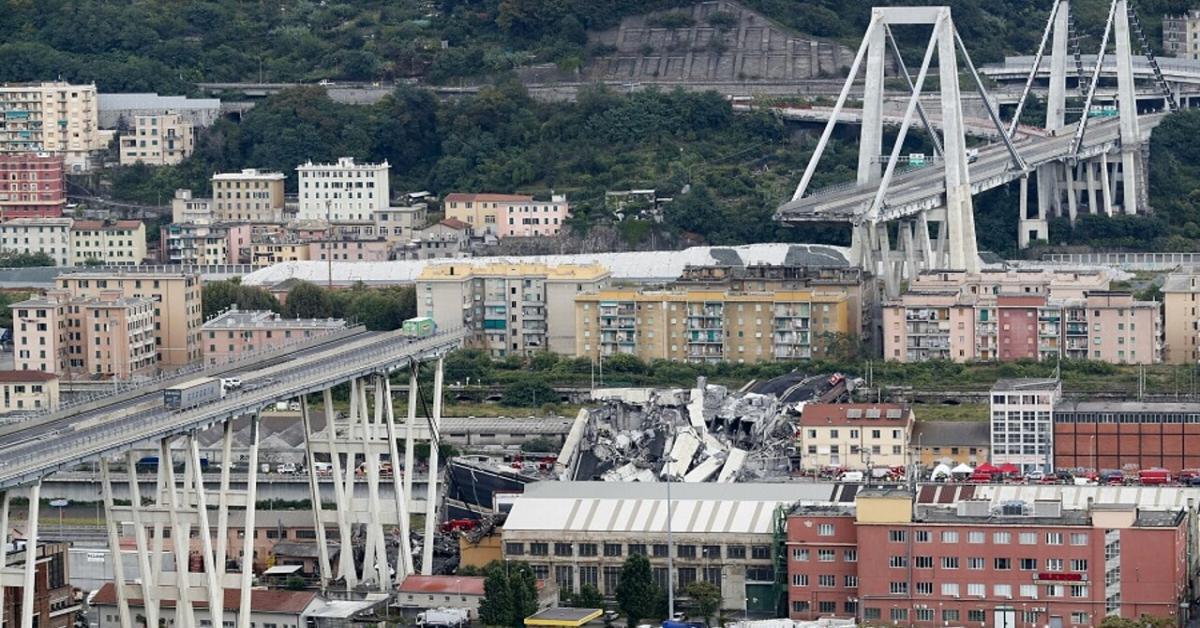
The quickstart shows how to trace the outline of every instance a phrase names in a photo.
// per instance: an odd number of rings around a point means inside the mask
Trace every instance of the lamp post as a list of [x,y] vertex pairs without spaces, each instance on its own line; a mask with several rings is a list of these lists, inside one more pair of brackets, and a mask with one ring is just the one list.
[[666,525],[667,531],[667,577],[668,611],[669,619],[673,621],[675,616],[675,607],[673,575],[673,555],[674,551],[672,527],[673,511],[671,493],[671,479],[672,471],[669,466],[676,461],[668,455],[666,459],[667,467],[666,481],[667,519]]

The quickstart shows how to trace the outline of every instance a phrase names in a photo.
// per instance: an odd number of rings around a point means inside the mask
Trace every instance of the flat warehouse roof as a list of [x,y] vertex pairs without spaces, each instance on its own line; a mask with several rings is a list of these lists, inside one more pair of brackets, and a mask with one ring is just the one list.
[[[540,482],[528,485],[524,494],[517,498],[503,528],[508,531],[606,532],[667,533],[666,483],[574,482]],[[828,484],[738,483],[671,483],[671,530],[676,533],[769,534],[773,532],[773,513],[778,506],[789,506],[800,501],[827,502],[831,498],[832,486]]]

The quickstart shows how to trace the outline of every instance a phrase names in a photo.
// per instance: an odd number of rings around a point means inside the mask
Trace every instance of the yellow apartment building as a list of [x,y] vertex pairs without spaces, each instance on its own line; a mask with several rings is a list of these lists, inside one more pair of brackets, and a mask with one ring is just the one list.
[[578,295],[575,299],[576,331],[575,341],[576,355],[595,359],[602,355],[629,354],[644,360],[660,359],[708,363],[806,359],[823,355],[834,335],[856,335],[859,331],[853,325],[846,291],[836,288],[765,292],[737,292],[701,289],[656,291],[627,289],[613,289]]

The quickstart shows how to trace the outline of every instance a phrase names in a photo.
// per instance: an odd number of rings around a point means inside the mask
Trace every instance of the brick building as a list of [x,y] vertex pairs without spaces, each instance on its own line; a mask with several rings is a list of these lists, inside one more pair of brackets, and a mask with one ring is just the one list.
[[1054,468],[1121,469],[1131,465],[1141,469],[1161,467],[1176,473],[1185,468],[1200,468],[1200,403],[1150,403],[1146,402],[1064,401],[1055,405],[1053,418],[1054,432]]
[[64,160],[63,156],[43,153],[20,152],[7,154],[0,153],[0,219],[58,217],[62,216],[66,203]]
[[210,365],[221,364],[254,353],[302,341],[308,338],[331,333],[346,327],[345,321],[340,319],[286,319],[270,311],[240,311],[235,308],[221,313],[205,323],[202,329],[205,363]]
[[[69,628],[75,626],[75,616],[80,607],[75,598],[74,591],[69,581],[68,558],[69,542],[41,542],[36,545],[37,558],[33,616],[33,625],[42,628]],[[21,608],[23,588],[18,587],[5,587],[3,614],[6,626],[16,626],[27,613]],[[0,566],[23,571],[27,544],[22,540],[0,547],[3,557]]]
[[1188,517],[1185,509],[1143,510],[1132,504],[1089,504],[1088,509],[1066,510],[1059,501],[1016,502],[995,506],[986,501],[962,501],[955,505],[914,506],[911,493],[896,489],[860,491],[854,506],[798,506],[787,519],[788,615],[795,620],[838,615],[867,623],[918,626],[990,625],[1023,628],[1095,626],[1110,613],[1133,619],[1143,614],[1177,620],[1188,599],[1187,570]]

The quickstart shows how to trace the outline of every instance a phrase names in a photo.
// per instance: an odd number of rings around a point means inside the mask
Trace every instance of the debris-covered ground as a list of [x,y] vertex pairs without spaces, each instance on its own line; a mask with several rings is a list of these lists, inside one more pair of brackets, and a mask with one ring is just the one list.
[[702,377],[694,389],[658,389],[636,388],[596,390],[592,396],[598,405],[580,412],[558,458],[559,477],[565,480],[723,482],[749,481],[790,476],[797,460],[793,419],[809,401],[832,402],[845,396],[849,385],[841,375],[808,376],[791,374],[763,382],[754,382],[733,393],[723,386],[707,384]]

